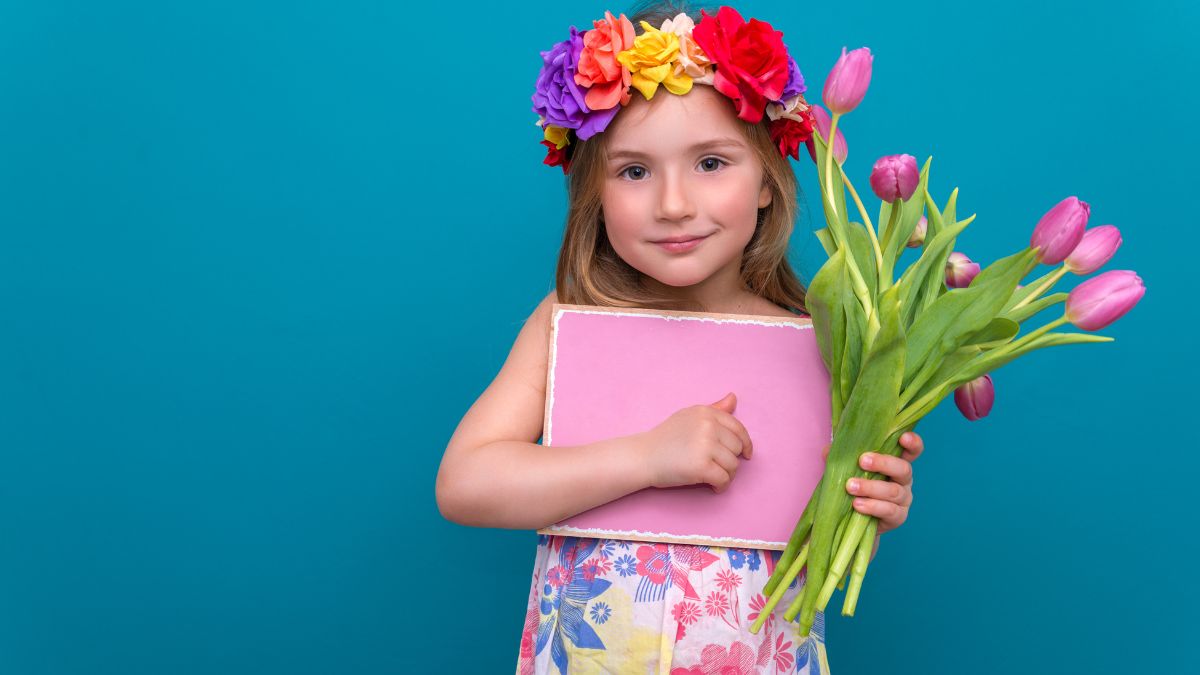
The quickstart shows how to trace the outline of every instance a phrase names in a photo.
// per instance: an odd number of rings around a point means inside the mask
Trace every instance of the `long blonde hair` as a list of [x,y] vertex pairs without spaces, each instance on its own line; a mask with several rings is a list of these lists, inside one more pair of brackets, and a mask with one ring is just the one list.
[[[559,303],[690,311],[707,311],[700,303],[659,296],[641,285],[639,272],[619,257],[609,242],[603,225],[601,196],[607,169],[607,135],[602,132],[584,141],[575,140],[567,179],[568,205],[564,235],[556,270],[557,295]],[[799,209],[799,188],[793,169],[769,136],[766,116],[754,125],[737,118],[736,122],[762,163],[764,181],[772,193],[771,204],[759,210],[756,230],[743,254],[740,277],[750,291],[786,309],[805,313],[805,288],[793,271],[787,259],[788,244]],[[681,12],[694,14],[669,2],[653,2],[637,10],[629,19],[636,27],[643,19],[655,27]],[[697,10],[692,18],[698,22],[699,14]]]

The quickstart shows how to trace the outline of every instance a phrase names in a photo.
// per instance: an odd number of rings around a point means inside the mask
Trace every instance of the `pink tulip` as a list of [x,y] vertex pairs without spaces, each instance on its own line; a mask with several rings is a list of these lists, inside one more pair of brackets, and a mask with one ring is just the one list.
[[906,245],[909,248],[917,248],[923,246],[927,233],[927,220],[925,216],[921,216],[915,228]]
[[[812,105],[812,111],[814,116],[816,129],[822,139],[828,139],[829,130],[832,125],[831,117],[825,109],[818,105]],[[842,128],[839,124],[833,145],[835,159],[839,165],[844,164],[848,151],[846,142],[842,132]],[[816,162],[815,147],[815,141],[811,137],[805,142],[811,158]]]
[[959,252],[952,252],[948,257],[946,265],[946,283],[949,288],[966,288],[979,273],[981,269],[980,265],[971,261],[966,255]]
[[1072,324],[1081,329],[1091,331],[1102,329],[1115,321],[1131,309],[1144,295],[1145,289],[1142,279],[1132,270],[1111,270],[1082,282],[1070,292],[1066,301],[1065,316]]
[[882,156],[874,164],[869,180],[871,186],[877,197],[886,202],[894,202],[898,199],[907,200],[911,197],[919,182],[920,176],[915,157],[905,154]]
[[857,107],[864,97],[870,82],[873,58],[868,47],[862,47],[847,53],[843,46],[842,54],[826,79],[822,96],[824,102],[833,113],[847,113]]
[[1111,259],[1122,242],[1120,231],[1112,224],[1100,226],[1086,230],[1080,242],[1067,257],[1064,263],[1067,269],[1078,275],[1087,275],[1097,270]]
[[990,374],[986,374],[957,388],[954,393],[954,398],[956,405],[962,414],[970,421],[976,421],[988,415],[993,405],[995,396],[993,382]]
[[1037,260],[1042,264],[1053,265],[1063,261],[1081,241],[1090,213],[1090,206],[1073,195],[1060,202],[1043,215],[1035,228],[1031,238],[1030,246],[1039,248]]

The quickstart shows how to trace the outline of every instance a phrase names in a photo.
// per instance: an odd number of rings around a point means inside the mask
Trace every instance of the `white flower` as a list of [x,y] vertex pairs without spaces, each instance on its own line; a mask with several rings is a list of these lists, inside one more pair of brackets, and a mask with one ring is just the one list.
[[781,104],[773,102],[768,103],[766,107],[766,113],[769,119],[773,121],[783,117],[788,117],[795,120],[800,121],[801,114],[807,111],[810,106],[804,99],[802,93],[786,100]]
[[692,78],[694,84],[713,85],[713,68],[708,58],[694,41],[691,35],[696,23],[685,13],[680,13],[673,18],[665,20],[659,30],[675,34],[679,37],[680,47],[675,63],[674,75],[686,74]]

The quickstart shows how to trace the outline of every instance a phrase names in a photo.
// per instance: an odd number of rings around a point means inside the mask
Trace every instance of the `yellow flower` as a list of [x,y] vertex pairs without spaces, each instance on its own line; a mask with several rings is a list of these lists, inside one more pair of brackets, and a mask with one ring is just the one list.
[[567,134],[569,129],[550,124],[544,126],[544,139],[555,144],[556,149],[561,149],[568,144]]
[[673,94],[681,95],[689,92],[692,86],[692,78],[685,73],[677,74],[673,65],[680,53],[680,43],[678,34],[660,31],[642,20],[643,33],[635,38],[633,46],[617,54],[617,60],[632,72],[632,86],[640,91],[646,99],[651,99],[660,83]]

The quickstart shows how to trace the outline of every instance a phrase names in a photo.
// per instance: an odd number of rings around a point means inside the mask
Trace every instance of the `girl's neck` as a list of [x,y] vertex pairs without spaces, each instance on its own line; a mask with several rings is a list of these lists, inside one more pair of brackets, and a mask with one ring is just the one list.
[[642,285],[649,290],[666,297],[697,302],[708,312],[734,314],[754,314],[760,312],[764,299],[750,291],[740,280],[740,274],[736,274],[733,279],[722,279],[720,274],[716,274],[701,282],[685,287],[670,286],[644,274],[640,276]]

